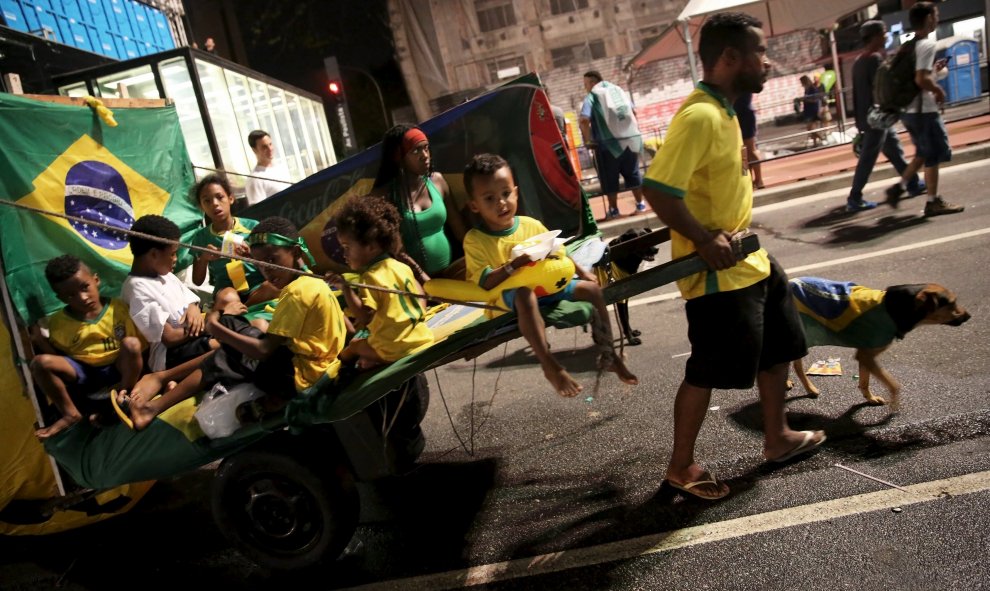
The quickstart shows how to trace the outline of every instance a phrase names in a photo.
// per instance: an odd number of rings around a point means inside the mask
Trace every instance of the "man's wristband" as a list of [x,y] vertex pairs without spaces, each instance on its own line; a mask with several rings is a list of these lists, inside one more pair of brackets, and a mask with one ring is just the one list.
[[511,276],[516,270],[517,269],[513,266],[512,261],[508,261],[504,266],[505,270],[506,270],[507,274]]

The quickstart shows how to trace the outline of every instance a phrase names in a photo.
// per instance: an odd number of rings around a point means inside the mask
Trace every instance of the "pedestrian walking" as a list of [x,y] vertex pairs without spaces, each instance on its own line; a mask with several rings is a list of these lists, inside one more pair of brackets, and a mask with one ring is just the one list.
[[762,175],[761,155],[757,148],[756,140],[757,130],[757,124],[755,111],[752,105],[752,93],[740,93],[733,106],[737,116],[747,154],[747,159],[755,190],[765,188]]
[[608,204],[606,220],[620,216],[617,200],[620,173],[625,182],[625,188],[633,193],[636,203],[635,214],[646,210],[642,189],[642,177],[639,167],[639,156],[643,148],[643,142],[629,94],[618,86],[604,80],[598,71],[593,70],[585,73],[583,79],[587,94],[581,109],[579,124],[587,146],[594,149],[598,166],[601,190],[607,196]]
[[[901,176],[908,167],[900,141],[892,125],[875,128],[869,123],[869,112],[874,106],[873,82],[877,71],[884,58],[886,27],[882,20],[869,20],[860,25],[860,36],[864,46],[863,51],[853,64],[853,103],[856,127],[861,135],[859,156],[846,206],[847,211],[852,212],[876,208],[877,202],[864,200],[862,191],[869,179],[881,151]],[[911,175],[905,188],[912,196],[924,194],[926,189],[916,174]]]
[[901,115],[901,121],[909,133],[916,149],[915,158],[898,183],[886,190],[887,203],[896,209],[911,177],[905,175],[914,174],[919,166],[924,165],[924,176],[928,198],[923,213],[927,217],[963,212],[964,207],[947,202],[938,194],[940,164],[951,160],[951,151],[945,126],[938,108],[945,102],[945,93],[936,81],[936,73],[945,69],[945,60],[935,61],[936,43],[927,37],[936,30],[939,20],[939,10],[933,2],[918,2],[909,9],[909,21],[915,32],[914,48],[916,77],[915,82],[920,89],[918,95]]

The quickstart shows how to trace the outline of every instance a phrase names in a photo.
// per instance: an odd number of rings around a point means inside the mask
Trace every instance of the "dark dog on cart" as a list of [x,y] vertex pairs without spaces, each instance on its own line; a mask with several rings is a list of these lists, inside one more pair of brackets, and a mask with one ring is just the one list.
[[[603,288],[613,282],[636,273],[643,262],[652,261],[659,251],[656,246],[650,245],[616,258],[609,257],[609,249],[599,262],[594,265],[594,271],[599,283]],[[629,345],[639,345],[643,342],[640,340],[641,331],[630,328],[628,304],[627,299],[614,303],[619,319],[619,324],[621,335]],[[650,228],[628,229],[623,234],[607,243],[610,247],[645,235],[651,232]]]
[[[896,411],[899,405],[900,384],[878,364],[878,356],[888,349],[895,339],[903,339],[908,332],[921,325],[939,325],[958,326],[970,319],[970,314],[958,304],[955,294],[945,287],[935,283],[923,284],[895,285],[882,290],[873,289],[847,282],[839,282],[813,277],[791,278],[790,285],[806,334],[808,347],[829,345],[855,348],[859,372],[859,389],[869,405],[882,405],[888,403],[885,399],[872,393],[870,387],[870,376],[876,377],[890,393],[890,408]],[[805,373],[803,360],[793,361],[793,369],[808,395],[814,399],[820,393]]]

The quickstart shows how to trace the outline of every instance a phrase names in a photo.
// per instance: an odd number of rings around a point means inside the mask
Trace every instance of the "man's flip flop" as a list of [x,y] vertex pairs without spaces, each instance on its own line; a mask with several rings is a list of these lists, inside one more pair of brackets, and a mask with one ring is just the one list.
[[826,436],[822,431],[821,435],[821,439],[817,441],[814,440],[815,435],[820,432],[814,431],[802,431],[804,437],[802,442],[783,455],[769,461],[779,463],[785,462],[799,455],[810,452],[817,448],[826,441]]
[[120,419],[129,429],[134,430],[134,424],[128,413],[129,409],[129,402],[127,401],[119,402],[117,398],[118,394],[116,390],[111,390],[109,399],[115,412]]
[[[677,483],[669,479],[665,480],[671,487],[678,490],[705,500],[717,500],[725,497],[731,492],[726,486],[723,493],[720,490],[723,485],[716,478],[706,471],[702,475],[700,479],[682,484]],[[711,485],[721,492],[707,493],[696,488],[705,485]]]

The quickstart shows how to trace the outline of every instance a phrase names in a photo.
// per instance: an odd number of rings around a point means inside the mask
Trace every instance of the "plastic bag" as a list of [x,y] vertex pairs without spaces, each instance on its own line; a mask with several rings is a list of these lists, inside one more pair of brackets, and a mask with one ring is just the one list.
[[261,398],[266,394],[251,383],[246,383],[235,385],[228,391],[222,384],[217,383],[203,399],[194,415],[204,433],[211,439],[223,438],[229,436],[242,426],[237,411],[241,405]]

